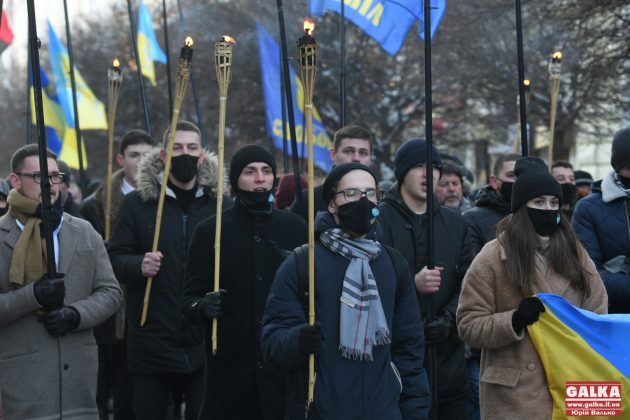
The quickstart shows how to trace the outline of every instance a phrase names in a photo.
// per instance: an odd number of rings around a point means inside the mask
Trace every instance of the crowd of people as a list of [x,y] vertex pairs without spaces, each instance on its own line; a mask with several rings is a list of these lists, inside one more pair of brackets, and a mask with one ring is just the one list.
[[[70,176],[70,169],[51,152],[46,153],[52,208],[42,211],[42,179],[37,145],[26,145],[13,153],[9,178],[0,182],[0,348],[0,419],[187,419],[465,419],[529,419],[532,406],[540,418],[551,418],[552,404],[544,369],[527,331],[545,309],[536,293],[559,294],[576,306],[597,313],[630,313],[630,127],[619,130],[612,140],[611,171],[599,182],[567,161],[547,162],[510,153],[496,156],[487,184],[473,190],[474,178],[457,157],[444,154],[421,139],[407,140],[394,155],[394,180],[380,180],[372,168],[373,137],[368,130],[353,123],[336,131],[330,156],[334,164],[323,183],[315,187],[314,262],[308,260],[308,200],[306,178],[279,174],[273,153],[259,145],[244,145],[232,155],[224,178],[216,155],[202,148],[199,127],[180,120],[172,137],[167,129],[159,144],[143,130],[129,130],[120,140],[116,162],[121,168],[111,176],[111,211],[107,219],[107,182],[82,192]],[[309,263],[314,263],[315,324],[309,323]],[[153,244],[161,185],[167,183],[156,252]],[[314,401],[308,405],[309,358],[315,354]],[[173,138],[170,174],[164,175],[167,142]],[[216,353],[211,344],[214,321],[217,325]],[[219,290],[215,289],[215,269],[218,264]],[[45,216],[53,238],[42,227]],[[434,240],[428,240],[430,222]],[[223,205],[218,219],[217,201]]]

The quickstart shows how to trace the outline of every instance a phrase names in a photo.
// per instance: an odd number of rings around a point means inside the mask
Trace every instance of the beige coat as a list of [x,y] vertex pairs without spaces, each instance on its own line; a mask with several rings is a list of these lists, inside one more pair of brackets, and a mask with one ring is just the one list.
[[[464,279],[457,312],[458,331],[462,340],[482,350],[480,373],[480,406],[482,419],[551,419],[552,404],[542,364],[526,330],[519,335],[513,331],[511,319],[521,300],[526,297],[519,287],[507,281],[502,274],[506,258],[505,252],[496,239],[487,244],[475,258]],[[569,286],[568,280],[549,269],[546,275],[539,268],[534,279],[534,293],[550,293],[560,295],[576,306],[599,313],[607,313],[607,295],[602,281],[586,252],[580,247],[584,265],[590,274],[591,295],[583,300],[580,293]]]
[[66,293],[65,304],[76,309],[81,314],[78,329],[64,336],[52,336],[38,320],[38,312],[41,308],[34,297],[33,282],[17,289],[10,285],[8,275],[12,251],[21,232],[14,218],[8,214],[0,218],[0,417],[8,420],[49,419],[98,419],[95,400],[97,365],[97,349],[91,329],[115,313],[122,299],[121,291],[113,272],[101,238],[87,222],[65,213],[59,234],[59,263],[58,272],[64,273]]

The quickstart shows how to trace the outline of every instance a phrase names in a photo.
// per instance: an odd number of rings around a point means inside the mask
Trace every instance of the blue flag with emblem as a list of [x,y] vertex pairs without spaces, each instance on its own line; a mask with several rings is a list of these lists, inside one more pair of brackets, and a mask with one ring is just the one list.
[[[280,79],[281,72],[280,65],[280,51],[279,46],[274,39],[261,24],[257,22],[262,79],[265,103],[266,121],[268,134],[273,139],[275,147],[281,150],[283,149],[282,116],[281,88]],[[324,171],[328,172],[332,166],[329,152],[332,147],[332,143],[319,114],[314,108],[313,117],[314,145],[314,164]],[[292,88],[294,113],[296,121],[296,134],[298,144],[306,142],[304,110],[304,90],[300,79],[291,65],[289,69]],[[307,157],[307,148],[298,145],[298,153],[301,158]],[[291,156],[291,148],[287,151]]]

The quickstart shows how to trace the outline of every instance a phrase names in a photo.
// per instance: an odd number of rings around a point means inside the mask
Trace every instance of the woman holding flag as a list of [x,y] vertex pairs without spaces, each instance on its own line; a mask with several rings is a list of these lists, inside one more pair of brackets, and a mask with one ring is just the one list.
[[608,298],[602,281],[593,263],[580,243],[568,221],[560,212],[562,192],[559,184],[550,174],[544,162],[538,158],[526,157],[518,160],[515,167],[516,180],[512,192],[512,214],[500,222],[497,228],[497,238],[486,245],[475,258],[464,279],[457,312],[458,331],[463,340],[482,350],[480,377],[480,405],[482,418],[498,418],[525,419],[534,418],[552,418],[552,404],[544,369],[526,328],[538,320],[545,307],[535,294],[550,293],[562,296],[574,305],[600,314],[607,312]]

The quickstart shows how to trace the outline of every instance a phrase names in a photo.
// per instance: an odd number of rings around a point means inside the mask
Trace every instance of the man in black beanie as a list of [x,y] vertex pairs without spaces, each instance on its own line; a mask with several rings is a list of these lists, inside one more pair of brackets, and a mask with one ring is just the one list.
[[401,146],[395,156],[395,174],[398,181],[386,195],[379,207],[379,221],[383,230],[383,242],[399,250],[406,259],[412,271],[423,319],[428,320],[427,296],[431,296],[435,313],[435,321],[424,324],[425,342],[437,346],[438,362],[438,390],[431,390],[438,393],[438,413],[440,419],[468,419],[469,382],[464,355],[464,346],[457,334],[455,316],[461,283],[465,273],[472,260],[472,249],[467,222],[457,211],[437,204],[433,206],[433,217],[435,268],[428,269],[427,252],[427,201],[434,192],[441,172],[442,164],[440,154],[434,146],[432,150],[432,161],[433,191],[427,191],[427,165],[426,142],[422,140],[410,140]]
[[[270,152],[259,145],[247,145],[236,151],[231,160],[229,181],[236,196],[234,206],[222,213],[221,230],[220,291],[213,291],[215,262],[214,253],[216,217],[212,217],[200,223],[193,233],[187,266],[182,303],[185,314],[190,321],[204,327],[205,368],[204,401],[199,419],[224,419],[239,418],[255,420],[284,418],[286,388],[284,375],[277,370],[264,364],[260,350],[260,320],[276,270],[289,252],[307,241],[307,225],[298,215],[273,208],[276,164]],[[212,355],[210,335],[213,318],[218,320],[218,352]]]
[[608,293],[610,313],[630,313],[630,227],[628,223],[630,211],[628,200],[630,196],[630,126],[617,131],[613,138],[611,158],[612,170],[601,180],[593,183],[591,194],[578,201],[572,219],[572,224],[603,280]]

